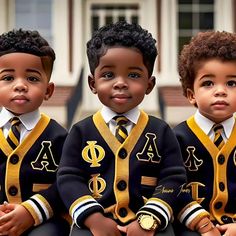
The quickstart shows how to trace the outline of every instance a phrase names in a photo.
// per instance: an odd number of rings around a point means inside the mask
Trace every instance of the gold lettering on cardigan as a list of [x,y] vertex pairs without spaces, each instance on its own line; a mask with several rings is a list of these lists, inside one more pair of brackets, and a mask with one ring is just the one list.
[[162,185],[160,185],[156,187],[156,193],[153,195],[160,194],[170,194],[174,193],[174,189],[173,188],[169,188],[168,186],[168,188]]
[[51,146],[51,141],[43,141],[41,144],[41,149],[38,155],[35,160],[31,162],[31,165],[34,170],[40,170],[47,169],[45,170],[49,172],[53,172],[57,171],[58,167],[58,166],[55,161],[52,153]]
[[154,163],[159,163],[161,161],[161,157],[158,152],[157,146],[155,141],[157,138],[155,134],[153,133],[146,133],[145,135],[146,139],[147,139],[142,151],[136,154],[137,157],[139,161],[150,161]]
[[96,198],[100,198],[102,197],[101,193],[105,190],[106,186],[106,183],[104,179],[100,177],[100,174],[94,174],[90,180],[89,179],[88,185],[89,189],[91,192],[93,197]]
[[104,150],[100,145],[96,145],[97,141],[87,141],[87,143],[88,145],[84,147],[84,149],[82,151],[82,156],[85,161],[89,163],[91,163],[90,167],[99,167],[100,165],[99,161],[100,162],[103,159],[105,155],[105,151]]
[[198,202],[199,204],[206,198],[200,198],[199,195],[199,190],[201,187],[205,187],[205,185],[199,182],[191,182],[187,184],[187,187],[191,188],[192,198]]
[[194,146],[188,146],[186,151],[188,152],[188,156],[186,161],[184,163],[185,167],[188,168],[189,171],[197,171],[199,166],[201,166],[203,164],[203,160],[197,158],[194,153],[196,149]]

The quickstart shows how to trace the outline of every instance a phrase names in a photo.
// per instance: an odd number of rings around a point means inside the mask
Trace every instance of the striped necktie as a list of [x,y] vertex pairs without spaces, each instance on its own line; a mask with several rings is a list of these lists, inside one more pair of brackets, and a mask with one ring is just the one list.
[[214,141],[213,141],[216,146],[217,146],[219,150],[223,147],[225,143],[223,137],[222,138],[223,126],[220,124],[215,124],[213,127],[213,129],[215,133]]
[[128,132],[126,128],[125,127],[126,123],[127,125],[128,119],[126,117],[122,116],[115,116],[113,119],[115,120],[117,125],[116,124],[115,136],[121,144],[122,143],[123,143],[127,137],[128,136]]
[[20,133],[19,126],[21,122],[20,122],[19,118],[15,117],[10,120],[11,124],[11,127],[8,134],[7,141],[12,148],[13,149],[14,149],[19,145],[20,137]]

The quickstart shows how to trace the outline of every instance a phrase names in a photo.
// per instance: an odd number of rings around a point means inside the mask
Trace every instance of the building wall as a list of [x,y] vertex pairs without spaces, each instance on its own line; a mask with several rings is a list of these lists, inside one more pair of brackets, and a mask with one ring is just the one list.
[[[86,43],[91,36],[91,32],[90,28],[91,22],[91,5],[95,3],[110,3],[114,4],[129,3],[137,3],[140,7],[140,22],[141,26],[149,30],[158,41],[159,56],[155,67],[154,74],[157,79],[156,89],[145,99],[141,106],[148,112],[159,116],[158,88],[162,86],[179,86],[177,67],[178,52],[177,44],[178,29],[177,0],[52,0],[52,22],[53,46],[57,57],[52,77],[52,81],[59,87],[69,88],[68,93],[74,89],[69,89],[74,87],[77,83],[82,68],[84,68],[83,85],[83,101],[82,105],[78,111],[75,120],[77,120],[101,107],[97,97],[90,92],[87,83],[87,76],[89,73],[86,55]],[[233,32],[235,26],[234,23],[235,16],[234,12],[235,6],[235,0],[215,0],[215,23],[214,21],[215,30],[224,30]],[[0,33],[14,28],[14,6],[15,0],[0,0]],[[65,100],[61,105],[56,105],[45,103],[45,110],[50,112],[52,116],[58,117],[58,113],[62,112],[65,120],[66,118]],[[54,99],[56,104],[57,97],[61,95],[57,93]],[[68,98],[68,94],[64,97]]]

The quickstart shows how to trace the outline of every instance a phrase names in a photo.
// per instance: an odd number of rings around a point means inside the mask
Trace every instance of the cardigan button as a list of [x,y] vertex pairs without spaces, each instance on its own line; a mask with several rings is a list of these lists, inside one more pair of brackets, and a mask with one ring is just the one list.
[[14,154],[13,154],[10,159],[10,162],[13,164],[17,164],[19,160],[19,159],[18,155]]
[[221,183],[220,181],[219,186],[220,191],[222,191],[222,193],[225,189],[225,185],[222,181]]
[[225,161],[225,157],[223,155],[219,155],[218,159],[218,163],[222,165],[222,163],[223,165]]
[[121,159],[125,159],[127,156],[127,151],[123,148],[122,147],[119,151],[118,155]]
[[222,202],[218,202],[214,205],[215,209],[220,209],[222,206]]
[[126,217],[128,213],[126,208],[120,208],[119,211],[119,215],[122,217]]
[[222,220],[224,224],[234,223],[233,219],[232,218],[225,215],[224,214],[221,218],[221,220]]
[[16,196],[18,192],[18,191],[17,187],[13,186],[11,186],[8,190],[9,194],[12,196]]
[[118,190],[123,191],[126,189],[127,185],[127,183],[123,180],[122,180],[118,182],[117,186]]

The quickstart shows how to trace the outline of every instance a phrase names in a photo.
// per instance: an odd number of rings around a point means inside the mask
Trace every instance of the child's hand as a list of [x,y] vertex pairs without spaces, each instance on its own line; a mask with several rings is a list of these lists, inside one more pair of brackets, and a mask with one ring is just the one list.
[[127,236],[153,236],[155,233],[155,231],[149,231],[142,229],[137,221],[136,220],[132,222],[126,226],[119,226],[118,224],[117,228],[122,232],[126,233]]
[[201,236],[221,236],[221,234],[217,228],[215,226],[213,229],[205,233],[201,234]]
[[113,220],[104,216],[100,213],[94,213],[87,218],[84,223],[90,230],[93,235],[96,236],[121,236],[121,234],[118,229],[117,227],[117,223]]
[[220,225],[216,225],[217,229],[224,235],[222,236],[236,236],[236,223],[229,223],[231,224]]
[[16,236],[20,235],[29,228],[34,225],[34,220],[30,213],[21,205],[17,204],[9,204],[5,205],[5,207],[8,212],[9,213],[7,213],[0,217],[0,235]]
[[0,217],[4,215],[10,211],[7,206],[8,204],[9,203],[5,202],[1,205],[0,206]]

